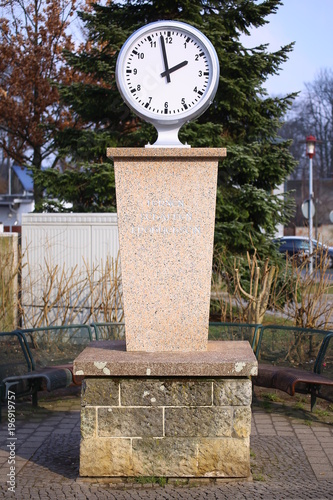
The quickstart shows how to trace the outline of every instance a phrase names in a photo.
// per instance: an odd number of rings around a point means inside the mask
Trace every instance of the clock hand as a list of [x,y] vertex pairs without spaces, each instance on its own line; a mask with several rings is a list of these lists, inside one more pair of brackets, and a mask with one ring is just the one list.
[[188,63],[188,61],[184,61],[180,63],[167,70],[162,73],[161,72],[161,77],[163,77],[167,75],[167,73],[169,74],[187,65]]
[[162,35],[160,36],[162,49],[163,58],[165,69],[164,75],[162,75],[167,77],[167,83],[169,83],[171,82],[169,70],[166,51],[165,44],[165,42],[163,37]]

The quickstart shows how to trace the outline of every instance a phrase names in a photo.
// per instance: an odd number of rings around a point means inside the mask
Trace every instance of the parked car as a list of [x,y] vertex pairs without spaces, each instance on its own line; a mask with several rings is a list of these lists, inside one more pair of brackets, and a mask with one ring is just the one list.
[[[278,246],[278,251],[283,254],[287,254],[292,257],[296,257],[298,262],[302,262],[308,258],[310,254],[310,241],[308,237],[286,236],[273,240]],[[318,261],[320,258],[321,254],[328,259],[329,267],[333,267],[333,247],[327,246],[318,241],[313,239],[312,241],[313,245],[313,251]]]

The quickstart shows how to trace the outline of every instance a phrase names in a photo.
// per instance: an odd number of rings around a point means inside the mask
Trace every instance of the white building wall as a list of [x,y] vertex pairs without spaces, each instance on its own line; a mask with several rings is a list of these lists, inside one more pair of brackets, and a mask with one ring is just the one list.
[[76,265],[81,268],[85,262],[90,264],[99,263],[109,257],[116,259],[118,254],[119,248],[117,218],[117,214],[112,213],[100,214],[73,214],[22,214],[22,254],[28,253],[31,266],[42,264],[49,257],[52,263],[70,268]]
[[[0,222],[5,226],[9,227],[9,231],[12,231],[16,226],[21,226],[23,214],[25,214],[33,211],[35,205],[33,200],[21,198],[18,194],[18,198],[9,200],[7,203],[0,205]],[[15,205],[15,208],[12,208],[13,204]]]
[[[285,190],[284,188],[284,184],[281,184],[278,188],[273,191],[274,196],[275,195],[279,195],[281,199],[283,199]],[[280,224],[279,223],[276,227],[275,237],[282,237],[284,234],[284,225]]]
[[[67,214],[22,214],[22,256],[23,262],[22,279],[22,301],[26,316],[37,318],[38,310],[43,306],[45,294],[50,277],[57,267],[56,286],[52,287],[51,299],[55,297],[65,280],[62,276],[62,285],[58,286],[62,272],[67,278],[73,271],[76,280],[80,281],[76,276],[87,275],[87,270],[99,269],[96,275],[100,276],[103,267],[107,261],[117,261],[119,249],[117,215],[113,213],[91,214],[80,214],[71,213]],[[62,323],[59,312],[59,301],[57,301],[57,311],[50,315],[49,322]],[[83,291],[72,287],[73,298],[72,302],[76,300],[77,295]],[[38,326],[34,320],[29,321],[25,326]],[[84,292],[79,303],[84,303]],[[84,313],[79,320],[84,323]],[[86,281],[84,287],[89,291]],[[100,318],[99,321],[103,321],[107,318]],[[85,308],[90,307],[87,302]],[[32,312],[29,308],[36,308]]]

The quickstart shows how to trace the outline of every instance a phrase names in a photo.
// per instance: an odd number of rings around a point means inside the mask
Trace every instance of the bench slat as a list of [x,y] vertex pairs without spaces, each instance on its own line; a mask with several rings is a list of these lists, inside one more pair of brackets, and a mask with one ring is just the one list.
[[[332,346],[333,332],[314,329],[270,325],[261,327],[256,355],[259,361],[257,377],[253,377],[253,385],[281,390],[294,397],[295,392],[311,394],[311,409],[313,409],[317,396],[329,401],[333,401],[333,379],[326,376],[331,374],[331,357],[328,353],[328,348]],[[275,364],[268,364],[270,360]],[[289,366],[292,364],[297,366]]]
[[[258,371],[258,376],[252,378],[254,384],[265,387],[279,389],[293,396],[297,390],[297,386],[303,384],[310,385],[308,384],[319,386],[324,385],[333,387],[333,380],[314,373],[292,368],[269,365],[259,364]],[[302,388],[298,387],[301,392]],[[306,390],[305,392],[310,392]]]
[[32,386],[34,381],[38,383],[37,387],[35,384],[35,390],[41,390],[45,387],[47,391],[51,392],[52,391],[57,389],[64,388],[68,387],[72,382],[72,378],[71,371],[66,368],[60,368],[49,367],[40,370],[36,370],[28,374],[8,377],[2,381],[6,387],[5,399],[7,399],[8,393],[8,388],[13,387],[15,393],[15,384],[23,381],[27,381]]

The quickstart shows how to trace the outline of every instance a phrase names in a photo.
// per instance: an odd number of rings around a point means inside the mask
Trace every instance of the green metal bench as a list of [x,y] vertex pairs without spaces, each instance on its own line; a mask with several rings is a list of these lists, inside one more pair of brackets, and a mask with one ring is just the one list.
[[125,340],[125,323],[121,322],[94,322],[90,325],[95,333],[96,340]]
[[260,324],[238,323],[216,322],[209,322],[209,331],[208,340],[231,340],[240,341],[240,340],[249,342],[253,350],[255,349],[255,345],[261,325]]
[[281,390],[292,396],[296,393],[311,394],[311,410],[315,405],[317,397],[333,402],[333,374],[331,368],[324,373],[327,363],[332,366],[332,357],[331,353],[333,332],[314,329],[308,329],[293,327],[269,325],[260,327],[257,333],[258,337],[257,346],[255,353],[258,360],[258,375],[252,378],[254,385]]
[[[296,392],[300,393],[311,394],[311,409],[315,405],[317,397],[333,401],[332,389],[333,385],[333,332],[314,329],[307,329],[285,326],[219,322],[209,322],[209,340],[230,340],[237,341],[244,340],[249,342],[258,360],[258,375],[252,378],[254,385],[282,390],[293,396]],[[125,323],[109,323],[94,323],[90,326],[94,329],[97,340],[112,340],[125,338]]]
[[33,405],[37,405],[37,393],[41,390],[52,391],[72,384],[81,385],[82,377],[73,375],[73,361],[93,339],[92,331],[89,325],[62,325],[18,330],[11,332],[2,332],[0,338],[2,342],[0,353],[0,371],[1,397],[3,402],[7,397],[9,387],[14,387],[18,397],[31,393]]
[[0,422],[1,420],[1,410],[2,404],[8,400],[8,396],[15,392],[15,399],[20,397],[32,395],[32,405],[37,406],[37,397],[38,391],[44,390],[51,391],[61,388],[68,387],[72,382],[72,373],[67,367],[47,366],[41,368],[37,368],[30,351],[25,335],[20,331],[0,332]]
[[70,370],[72,374],[72,382],[76,385],[81,385],[82,377],[73,375],[73,361],[85,348],[94,339],[92,331],[89,325],[77,324],[70,325],[52,326],[19,330],[24,334],[33,365],[33,370],[44,368],[45,366],[52,367],[54,366]]
[[[333,333],[326,336],[324,340],[322,349],[315,367],[315,372],[320,375],[333,381]],[[332,386],[324,385],[324,384],[318,387],[318,397],[322,398],[329,401],[333,401],[333,391]]]
[[[253,343],[257,336],[257,331],[259,330],[261,325],[253,324],[232,323],[212,322],[209,325],[209,333],[208,340],[248,340],[253,348]],[[95,322],[90,325],[94,331],[97,340],[121,340],[125,339],[125,323],[121,322]]]

